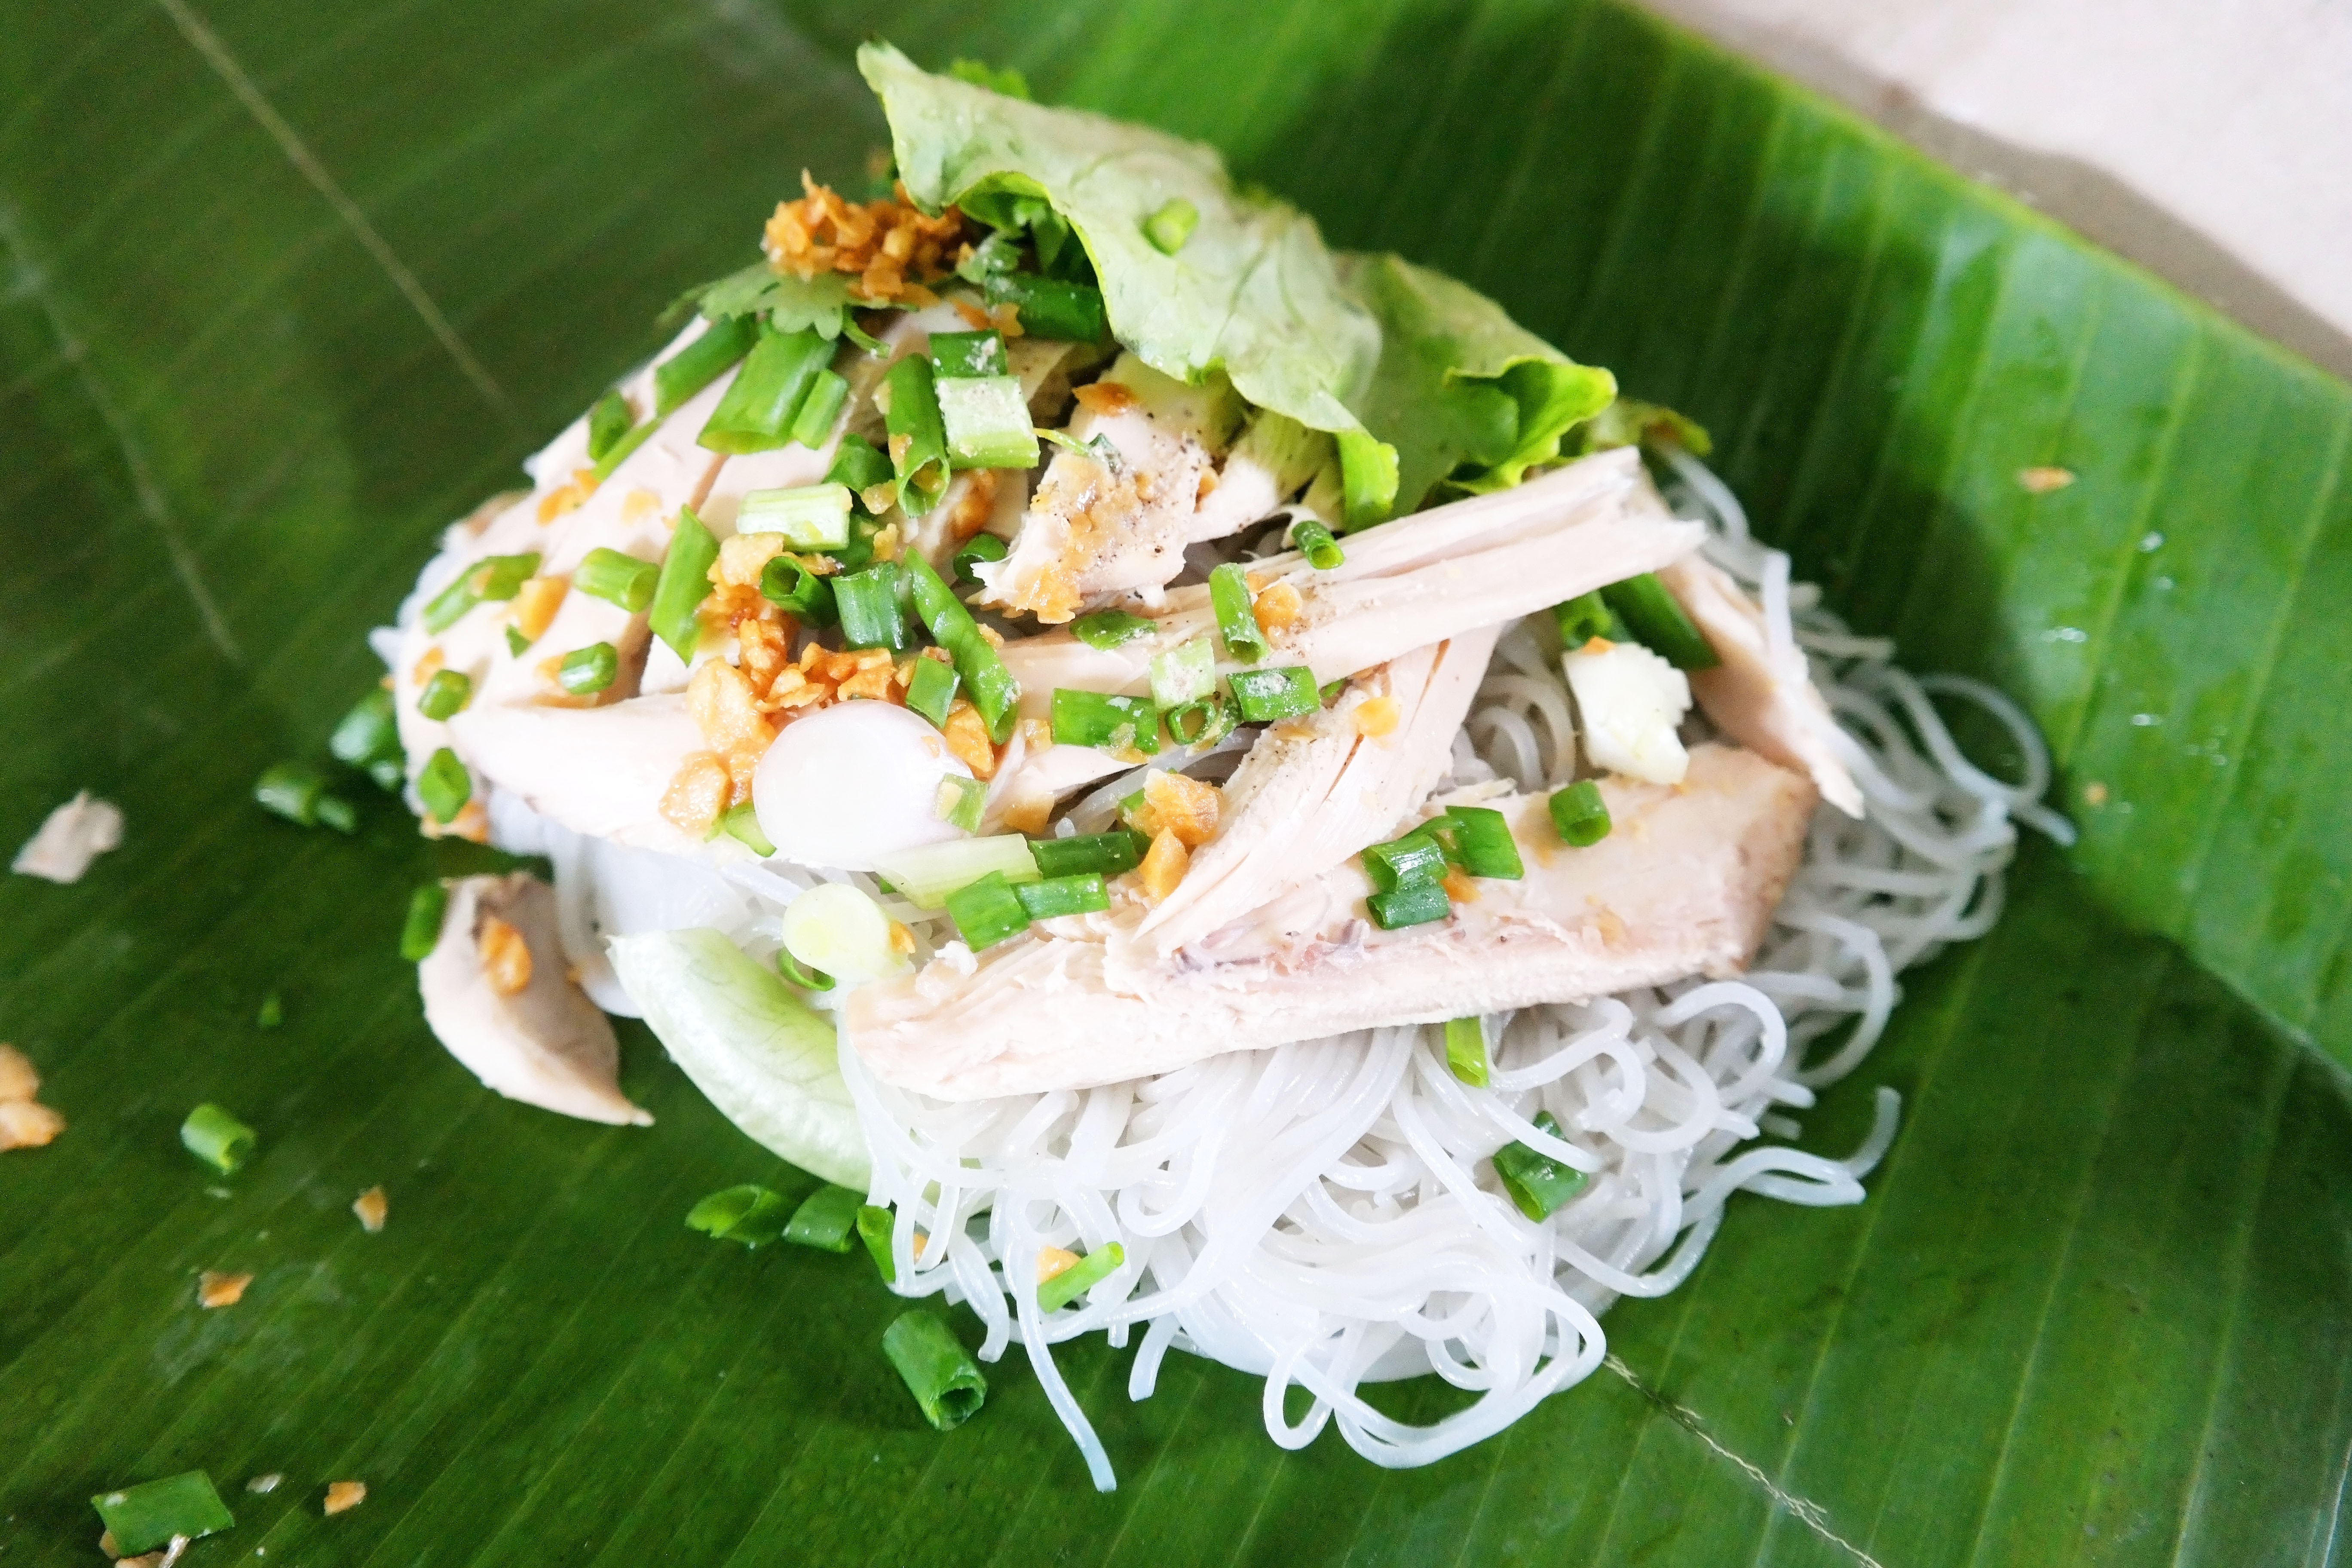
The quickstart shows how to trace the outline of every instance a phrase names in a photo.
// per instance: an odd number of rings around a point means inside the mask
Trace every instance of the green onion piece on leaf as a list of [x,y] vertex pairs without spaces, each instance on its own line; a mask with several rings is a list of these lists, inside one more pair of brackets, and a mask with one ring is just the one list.
[[1043,838],[1031,841],[1028,848],[1041,873],[1049,879],[1086,874],[1107,877],[1135,869],[1142,857],[1132,833],[1118,831],[1059,838]]
[[1222,640],[1228,655],[1242,663],[1255,663],[1270,650],[1254,613],[1253,597],[1242,565],[1228,562],[1214,568],[1210,574],[1211,597]]
[[845,647],[852,649],[877,647],[900,653],[914,646],[899,601],[898,585],[899,571],[898,564],[883,561],[858,572],[830,578],[833,599]]
[[793,1212],[782,1235],[784,1241],[844,1254],[850,1251],[856,1237],[856,1220],[864,1198],[859,1191],[828,1183],[805,1198]]
[[893,1211],[887,1207],[862,1204],[856,1211],[856,1223],[857,1232],[876,1263],[885,1284],[895,1284],[897,1279],[892,1247],[895,1220]]
[[289,761],[272,764],[257,779],[253,792],[257,804],[275,815],[302,826],[329,826],[347,833],[356,828],[356,817],[350,804],[328,793],[328,781],[322,771],[309,763]]
[[1548,804],[1553,824],[1564,842],[1578,847],[1589,847],[1607,837],[1612,826],[1610,813],[1595,781],[1584,780],[1552,794]]
[[1383,930],[1393,930],[1445,919],[1450,912],[1452,903],[1441,883],[1424,880],[1405,884],[1394,891],[1371,893],[1366,901],[1374,923]]
[[1108,695],[1063,687],[1051,694],[1051,733],[1055,743],[1098,747],[1114,750],[1131,749],[1150,755],[1160,751],[1158,710],[1148,698]]
[[574,572],[572,585],[575,590],[612,604],[633,615],[645,611],[652,603],[660,573],[658,564],[604,546],[588,551]]
[[986,1396],[986,1384],[977,1363],[941,1320],[928,1310],[917,1309],[905,1312],[891,1324],[883,1336],[884,1352],[907,1384],[929,1425],[944,1433],[962,1425],[980,1410]]
[[587,453],[592,464],[602,460],[629,432],[635,422],[628,403],[618,390],[607,390],[592,408],[589,420]]
[[759,333],[759,322],[754,317],[738,316],[717,321],[674,356],[655,367],[656,419],[664,418],[751,351]]
[[931,363],[927,357],[910,355],[897,362],[886,375],[881,391],[887,402],[885,417],[898,504],[910,516],[919,516],[936,504],[947,487],[950,464]]
[[1483,1017],[1473,1016],[1450,1020],[1444,1025],[1444,1041],[1448,1068],[1457,1079],[1473,1087],[1486,1087],[1489,1080],[1489,1068]]
[[1126,1261],[1123,1246],[1112,1241],[1086,1254],[1074,1266],[1037,1285],[1037,1302],[1041,1311],[1053,1311],[1067,1304],[1117,1270]]
[[613,643],[601,641],[563,656],[557,667],[557,682],[568,694],[588,695],[603,691],[611,686],[617,675],[617,652]]
[[736,526],[737,534],[769,532],[778,533],[793,550],[827,552],[841,549],[848,543],[854,497],[848,486],[835,482],[793,488],[754,490],[745,495],[740,504]]
[[[1498,1149],[1493,1157],[1494,1166],[1514,1205],[1531,1221],[1541,1222],[1576,1196],[1588,1184],[1588,1175],[1517,1141]],[[1560,1126],[1549,1111],[1539,1111],[1533,1120],[1535,1127],[1555,1138],[1562,1137]]]
[[1603,601],[1622,619],[1633,637],[1682,670],[1714,668],[1720,658],[1655,574],[1643,574],[1601,589]]
[[1030,924],[1030,918],[1013,886],[1001,871],[994,871],[947,895],[944,907],[962,940],[975,953],[1022,932]]
[[427,958],[438,942],[449,898],[447,887],[438,880],[420,884],[412,893],[400,937],[399,952],[404,960],[414,963]]
[[167,1545],[176,1537],[195,1539],[232,1528],[236,1522],[205,1471],[194,1470],[93,1496],[90,1500],[117,1552],[125,1556],[140,1555]]
[[906,706],[938,727],[943,728],[961,684],[961,678],[951,664],[926,657],[915,661],[906,693]]
[[188,1114],[180,1131],[181,1142],[188,1151],[223,1174],[234,1173],[253,1153],[257,1140],[255,1131],[218,1105],[207,1102],[198,1106]]
[[777,1239],[784,1231],[792,1209],[779,1194],[756,1184],[744,1184],[709,1194],[694,1205],[686,1218],[686,1225],[716,1239],[735,1241],[750,1249]]
[[1229,687],[1244,721],[1263,722],[1314,712],[1320,705],[1319,692],[1311,670],[1303,666],[1237,671],[1229,678]]
[[712,589],[709,574],[719,554],[719,542],[690,508],[682,509],[662,563],[648,615],[649,627],[685,662],[691,662],[700,630],[698,611]]
[[451,748],[444,747],[436,752],[421,771],[416,783],[419,797],[436,822],[445,826],[454,821],[471,797],[471,774]]
[[1031,921],[1075,914],[1107,910],[1110,905],[1100,874],[1088,872],[1049,878],[1035,883],[1020,885],[1013,890]]
[[385,787],[397,791],[404,755],[399,738],[394,696],[390,690],[377,686],[362,698],[339,721],[329,741],[329,752],[344,764],[367,771],[383,784],[388,773],[392,781]]
[[436,671],[421,690],[417,701],[418,711],[425,717],[437,721],[452,718],[467,705],[472,692],[472,679],[464,673],[445,668]]
[[1199,223],[1200,212],[1194,204],[1181,197],[1170,200],[1143,221],[1142,229],[1149,242],[1163,255],[1173,256],[1182,249]]

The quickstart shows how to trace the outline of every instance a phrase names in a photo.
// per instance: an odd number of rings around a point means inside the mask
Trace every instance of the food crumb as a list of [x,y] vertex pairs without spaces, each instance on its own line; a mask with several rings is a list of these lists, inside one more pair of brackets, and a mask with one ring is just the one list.
[[329,1483],[323,1503],[323,1513],[330,1517],[341,1513],[358,1506],[365,1500],[367,1489],[363,1482],[353,1480],[344,1480]]
[[2021,470],[2016,476],[2019,486],[2031,494],[2046,494],[2067,487],[2075,482],[2076,476],[2072,470],[2060,467],[2031,467]]
[[11,1045],[0,1043],[0,1101],[28,1101],[36,1099],[40,1080],[30,1060]]
[[369,1188],[357,1197],[352,1206],[366,1232],[371,1234],[382,1232],[388,1215],[388,1200],[381,1185]]
[[40,878],[62,885],[78,882],[99,855],[120,847],[124,818],[118,807],[84,791],[53,810],[14,858],[12,872]]
[[2109,797],[2108,788],[2104,783],[2094,781],[2085,784],[2083,791],[2083,797],[2086,804],[2095,807],[2104,805]]
[[1076,1256],[1063,1248],[1049,1246],[1040,1249],[1037,1259],[1036,1273],[1037,1283],[1042,1285],[1076,1267],[1080,1260]]
[[1385,737],[1394,731],[1400,721],[1399,706],[1391,697],[1377,696],[1366,700],[1354,709],[1351,716],[1354,726],[1360,735],[1375,739]]
[[495,916],[484,917],[478,938],[478,951],[490,987],[499,995],[511,997],[528,989],[532,974],[532,957],[527,942],[516,926]]
[[255,1277],[250,1272],[230,1274],[206,1269],[200,1275],[198,1298],[200,1305],[206,1310],[217,1309],[237,1304]]
[[58,1111],[35,1102],[40,1080],[30,1060],[12,1046],[0,1043],[0,1151],[45,1146],[65,1130],[66,1122]]
[[265,1495],[272,1491],[281,1483],[283,1477],[280,1472],[269,1472],[251,1478],[245,1486],[248,1492],[257,1495]]

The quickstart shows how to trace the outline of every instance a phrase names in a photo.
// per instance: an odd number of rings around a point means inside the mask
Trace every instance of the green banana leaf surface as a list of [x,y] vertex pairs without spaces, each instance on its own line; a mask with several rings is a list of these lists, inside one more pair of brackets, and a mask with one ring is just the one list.
[[[0,878],[0,1035],[29,1054],[69,1129],[48,1149],[0,1154],[0,1564],[97,1562],[93,1492],[203,1467],[238,1516],[184,1563],[1023,1563],[2265,1564],[2333,1561],[2352,1452],[2352,949],[2350,394],[2163,286],[1751,67],[1606,0],[1206,0],[1197,5],[394,0],[368,8],[259,0],[0,0],[0,831],[20,837],[81,787],[122,805],[128,837],[77,886]],[[2078,846],[2025,849],[1995,933],[1916,973],[1883,1047],[1808,1120],[1808,1147],[1853,1148],[1880,1083],[1902,1091],[1903,1130],[1859,1208],[1812,1211],[1743,1197],[1685,1289],[1611,1313],[1612,1365],[1496,1438],[1423,1470],[1378,1470],[1328,1435],[1299,1453],[1267,1442],[1255,1379],[1172,1356],[1149,1403],[1126,1399],[1128,1352],[1073,1345],[1061,1360],[1122,1478],[1098,1496],[1018,1354],[995,1366],[981,1416],[934,1434],[879,1353],[895,1303],[863,1257],[715,1245],[681,1224],[696,1197],[742,1182],[813,1186],[730,1129],[638,1027],[625,1029],[624,1088],[658,1123],[607,1131],[495,1099],[433,1043],[394,942],[409,888],[489,857],[422,838],[393,801],[366,791],[355,836],[289,826],[248,802],[262,767],[321,752],[332,721],[380,672],[361,637],[390,616],[436,534],[657,340],[653,317],[681,289],[735,268],[801,171],[856,183],[885,132],[849,56],[874,34],[935,68],[960,55],[1022,69],[1039,94],[1204,137],[1350,247],[1394,249],[1486,289],[1534,331],[1710,426],[1721,471],[1860,629],[1896,637],[1906,664],[1989,676],[2021,698],[2050,735]],[[178,1147],[179,1121],[212,1100],[259,1131],[255,1160],[219,1179]],[[198,1309],[199,1269],[256,1276],[236,1308]],[[1426,1379],[1385,1396],[1424,1419],[1453,1397]],[[349,1205],[381,1184],[390,1223],[366,1235]],[[362,1506],[322,1515],[334,1479],[365,1481]],[[2076,478],[2039,494],[2016,476],[2046,466]]]

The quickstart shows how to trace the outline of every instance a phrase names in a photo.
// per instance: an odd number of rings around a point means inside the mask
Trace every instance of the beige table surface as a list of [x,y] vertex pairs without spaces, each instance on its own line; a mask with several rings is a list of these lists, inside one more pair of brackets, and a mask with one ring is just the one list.
[[1644,0],[1654,8],[1844,101],[1965,172],[2000,185],[2333,370],[2352,376],[2352,0]]

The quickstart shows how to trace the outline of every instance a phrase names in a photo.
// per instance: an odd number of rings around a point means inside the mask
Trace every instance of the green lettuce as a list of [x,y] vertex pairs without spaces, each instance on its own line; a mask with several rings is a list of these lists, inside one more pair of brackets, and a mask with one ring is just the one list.
[[1432,500],[1434,491],[1481,493],[1516,486],[1530,467],[1558,460],[1570,429],[1603,414],[1616,395],[1610,372],[1580,364],[1518,326],[1492,300],[1451,279],[1389,254],[1343,256],[1339,263],[1345,286],[1381,325],[1381,350],[1374,373],[1355,405],[1366,428],[1397,452],[1396,510],[1409,512]]

